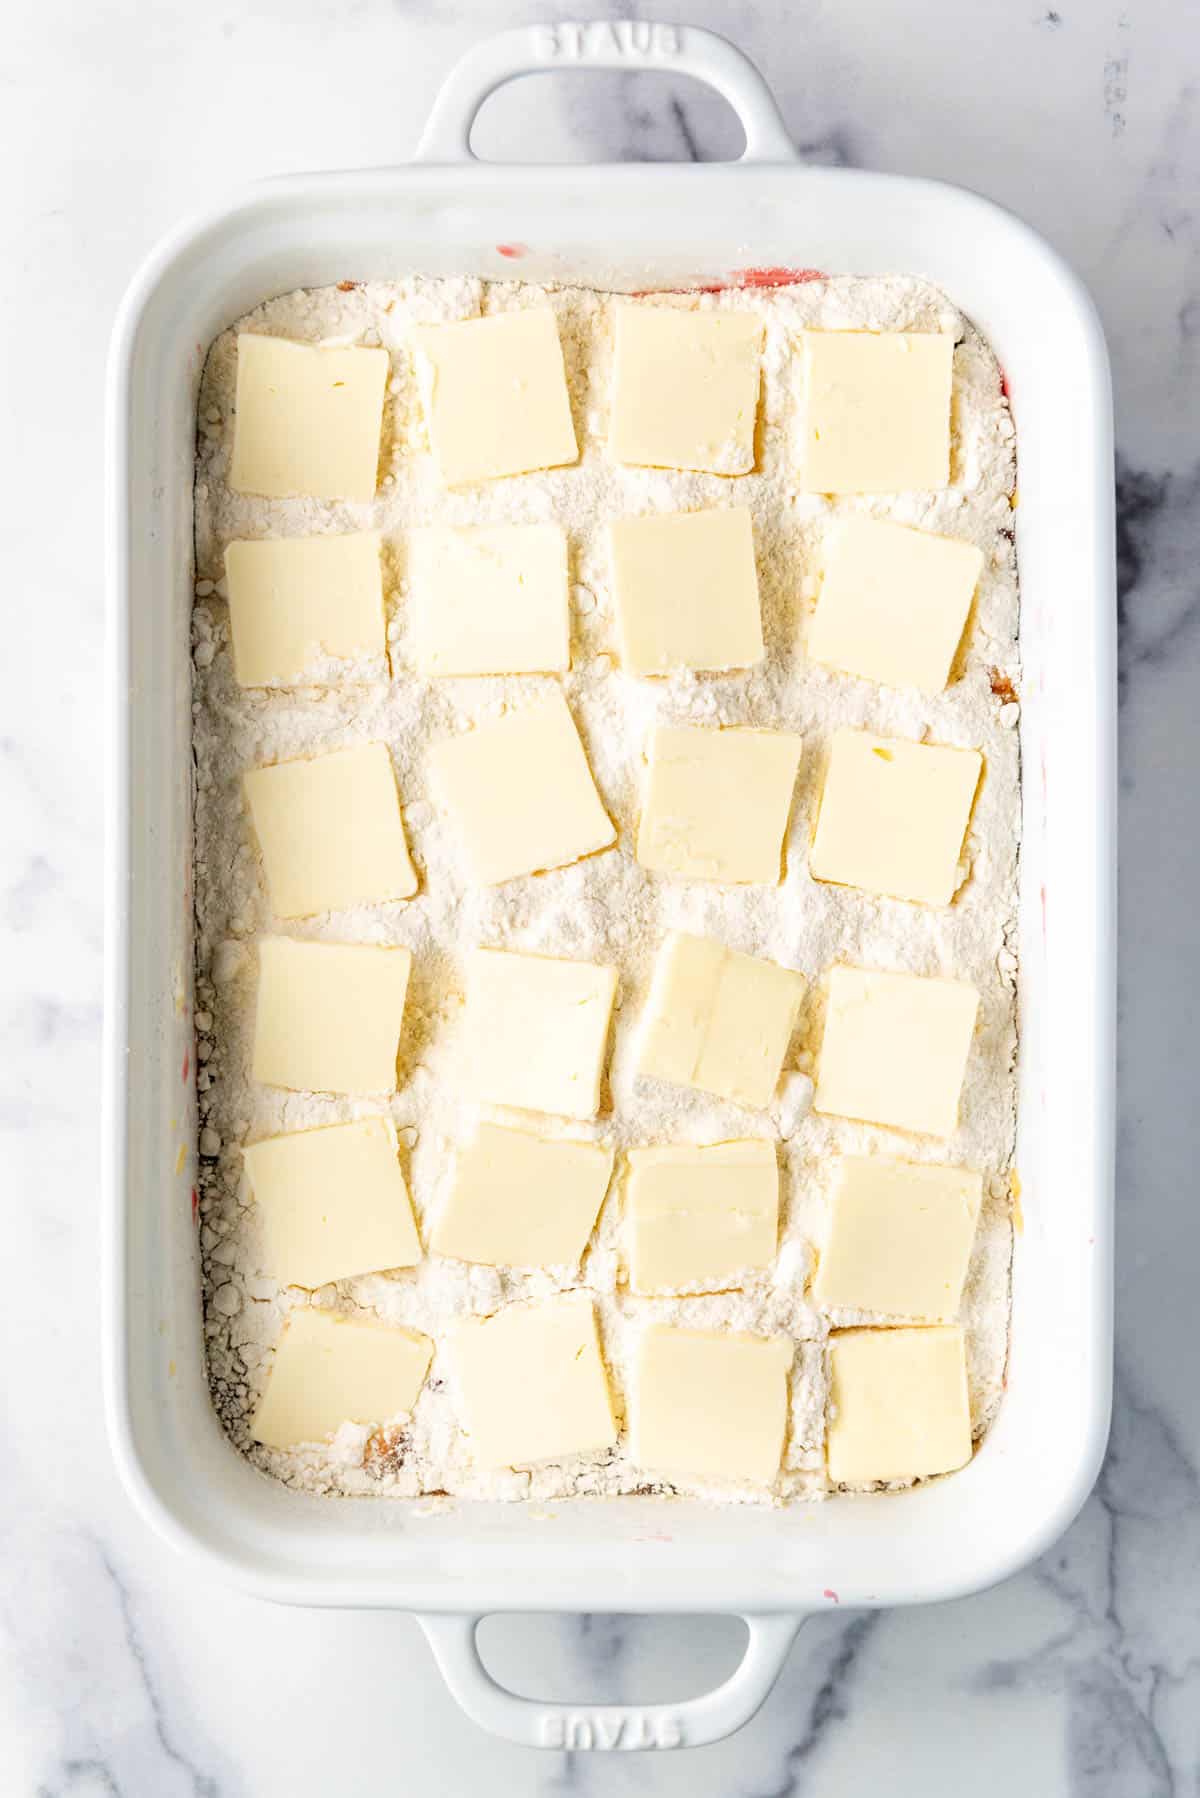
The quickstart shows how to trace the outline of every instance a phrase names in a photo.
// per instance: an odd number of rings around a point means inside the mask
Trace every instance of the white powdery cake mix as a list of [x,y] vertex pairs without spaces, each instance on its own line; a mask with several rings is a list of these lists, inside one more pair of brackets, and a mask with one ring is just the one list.
[[[1015,1096],[1015,907],[1019,809],[1017,586],[1011,524],[1015,436],[996,361],[975,330],[928,284],[906,277],[820,279],[772,290],[661,297],[662,303],[755,312],[766,326],[757,472],[738,478],[617,466],[605,454],[612,298],[589,290],[425,278],[301,291],[267,302],[215,342],[202,379],[196,483],[195,699],[197,980],[205,1326],[214,1403],[234,1443],[270,1474],[314,1492],[504,1497],[677,1491],[739,1501],[769,1495],[707,1482],[647,1485],[622,1449],[522,1473],[474,1473],[459,1428],[450,1357],[439,1352],[412,1416],[373,1431],[347,1424],[331,1446],[281,1454],[251,1444],[248,1425],[285,1315],[307,1297],[264,1274],[241,1145],[267,1135],[387,1112],[395,1122],[423,1240],[448,1188],[455,1146],[473,1133],[477,1110],[459,1095],[463,955],[477,943],[616,964],[621,973],[606,1102],[596,1124],[544,1127],[625,1146],[770,1134],[781,1142],[781,1244],[774,1266],[735,1292],[634,1300],[621,1284],[618,1178],[579,1270],[497,1271],[427,1255],[415,1269],[348,1280],[314,1294],[312,1303],[416,1327],[440,1342],[451,1319],[582,1283],[594,1293],[619,1411],[638,1324],[654,1317],[705,1327],[790,1333],[797,1342],[788,1443],[775,1501],[823,1494],[826,1322],[805,1295],[837,1153],[887,1152],[982,1169],[986,1192],[963,1305],[974,1433],[984,1432],[1001,1397],[1007,1348]],[[561,680],[619,839],[617,848],[558,871],[487,890],[471,883],[453,831],[431,801],[425,755],[432,742],[546,692],[548,676],[420,680],[408,658],[403,538],[410,526],[550,521],[567,528],[572,566],[572,671]],[[297,936],[410,946],[414,960],[401,1044],[401,1090],[388,1102],[291,1093],[256,1085],[249,1077],[258,934],[274,928],[240,783],[244,768],[368,740],[389,743],[421,887],[416,898],[283,926]],[[951,487],[938,495],[829,499],[796,490],[794,332],[803,327],[953,332],[955,339]],[[837,725],[982,749],[986,767],[967,842],[971,874],[952,907],[933,910],[812,881],[807,848],[825,750]],[[831,524],[850,512],[887,518],[975,542],[985,557],[960,677],[934,699],[842,676],[806,660],[802,646]],[[413,324],[550,304],[558,317],[581,452],[580,464],[452,492],[441,487],[426,441],[408,337]],[[822,974],[836,961],[970,980],[982,996],[957,1133],[945,1144],[816,1115],[809,1108]],[[234,433],[235,331],[263,331],[307,342],[386,345],[392,356],[379,493],[371,505],[262,500],[232,492],[226,482]],[[620,669],[603,524],[614,515],[733,504],[753,510],[767,659],[749,673],[636,679]],[[781,886],[744,889],[673,881],[645,874],[632,857],[646,738],[655,721],[750,724],[800,731],[805,742]],[[299,690],[242,691],[233,677],[222,556],[231,539],[366,529],[384,533],[391,670],[366,666]],[[636,1035],[656,948],[675,926],[802,970],[812,986],[772,1111],[762,1113],[631,1077]]]

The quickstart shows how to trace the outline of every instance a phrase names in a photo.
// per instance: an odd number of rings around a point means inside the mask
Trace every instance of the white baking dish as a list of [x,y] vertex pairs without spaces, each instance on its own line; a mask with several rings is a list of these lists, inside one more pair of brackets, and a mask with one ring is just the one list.
[[[477,1720],[516,1741],[626,1747],[712,1741],[743,1723],[767,1693],[801,1617],[819,1608],[945,1599],[999,1579],[1047,1547],[1082,1503],[1099,1465],[1110,1413],[1114,931],[1114,575],[1109,377],[1102,335],[1087,295],[1056,255],[1017,219],[964,191],[924,181],[797,165],[774,105],[753,68],[722,40],[689,28],[625,24],[512,30],[482,46],[451,75],[414,166],[275,181],[184,228],[157,251],[130,289],[115,330],[109,389],[110,560],[105,1342],[110,1439],[127,1486],[149,1521],[210,1569],[268,1598],[311,1605],[399,1607],[419,1612],[450,1685]],[[1025,1225],[1016,1242],[1011,1370],[1001,1414],[970,1467],[913,1493],[773,1511],[630,1500],[556,1505],[551,1519],[522,1506],[460,1504],[435,1517],[405,1505],[305,1498],[263,1478],[226,1441],[208,1400],[201,1333],[193,1184],[190,683],[194,407],[204,347],[235,318],[269,294],[346,278],[465,272],[634,288],[726,280],[737,270],[778,266],[921,274],[942,286],[988,336],[1008,373],[1019,436],[1025,787],[1021,914],[1021,1109],[1018,1154]],[[563,64],[664,67],[701,76],[730,98],[746,127],[748,153],[737,166],[469,167],[468,128],[482,97],[513,73]],[[682,1706],[567,1708],[520,1700],[491,1683],[474,1650],[475,1621],[488,1609],[739,1611],[752,1626],[747,1657],[726,1686]]]

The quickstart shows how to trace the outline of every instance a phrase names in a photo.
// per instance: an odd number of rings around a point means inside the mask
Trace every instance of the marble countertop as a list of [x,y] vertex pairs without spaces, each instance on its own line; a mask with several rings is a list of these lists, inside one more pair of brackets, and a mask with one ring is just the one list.
[[[949,177],[1019,211],[1075,262],[1096,295],[1114,353],[1119,443],[1123,877],[1117,1390],[1112,1446],[1096,1492],[1064,1539],[1035,1567],[991,1592],[948,1606],[810,1621],[762,1714],[732,1742],[678,1756],[544,1754],[492,1742],[460,1716],[409,1618],[284,1612],[211,1585],[149,1535],[119,1488],[103,1435],[97,1365],[97,1120],[100,966],[101,371],[112,313],[135,262],[175,219],[254,175],[397,160],[410,154],[438,77],[478,34],[508,21],[488,0],[385,0],[118,4],[93,9],[47,0],[7,25],[0,131],[10,178],[3,218],[3,541],[9,630],[0,739],[0,1069],[5,1209],[5,1473],[0,1485],[0,1785],[15,1798],[283,1798],[327,1793],[670,1793],[731,1798],[970,1790],[975,1798],[1168,1798],[1200,1793],[1200,1410],[1196,1398],[1195,1018],[1200,1009],[1195,893],[1200,889],[1195,770],[1200,752],[1200,48],[1178,0],[990,0],[989,4],[695,0],[680,10],[735,37],[759,61],[809,159]],[[722,155],[737,143],[723,104],[685,82],[575,75],[497,97],[480,125],[480,147],[497,156],[668,158]],[[713,1681],[737,1656],[739,1630],[730,1620],[497,1619],[484,1642],[499,1674],[544,1697],[678,1698]],[[518,17],[555,16],[535,0]]]

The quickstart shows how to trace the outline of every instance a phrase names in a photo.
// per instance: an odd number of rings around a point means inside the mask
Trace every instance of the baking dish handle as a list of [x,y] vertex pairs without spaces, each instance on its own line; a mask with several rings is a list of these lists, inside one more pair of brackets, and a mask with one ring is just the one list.
[[502,31],[473,46],[450,71],[437,94],[415,158],[422,162],[459,163],[475,160],[469,141],[472,127],[483,101],[508,81],[530,73],[581,68],[630,72],[644,70],[690,75],[717,90],[736,112],[746,137],[742,162],[795,162],[797,154],[770,89],[750,59],[722,36],[700,27],[624,19],[523,26]]
[[773,1687],[803,1618],[796,1615],[743,1615],[750,1636],[741,1662],[726,1681],[700,1696],[677,1703],[640,1706],[547,1703],[518,1696],[497,1682],[486,1668],[479,1653],[476,1634],[481,1617],[424,1613],[417,1616],[449,1689],[467,1715],[482,1728],[503,1739],[527,1746],[574,1750],[624,1750],[693,1747],[713,1743],[733,1734],[754,1716]]

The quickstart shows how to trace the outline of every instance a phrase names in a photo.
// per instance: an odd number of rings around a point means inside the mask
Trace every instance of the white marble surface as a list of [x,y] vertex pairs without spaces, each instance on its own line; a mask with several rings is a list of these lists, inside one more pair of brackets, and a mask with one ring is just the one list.
[[[933,1610],[823,1618],[806,1626],[766,1710],[733,1742],[675,1757],[542,1755],[490,1742],[459,1716],[408,1618],[285,1613],[211,1586],[149,1536],[118,1488],[100,1422],[95,1303],[101,831],[97,742],[102,621],[100,378],[110,317],[135,261],[178,216],[254,174],[401,159],[411,151],[435,81],[457,53],[507,14],[482,0],[289,0],[40,2],[7,19],[2,61],[1,515],[7,633],[0,721],[0,1140],[3,1144],[5,1455],[0,1497],[0,1789],[16,1798],[368,1794],[688,1792],[690,1798],[931,1791],[1045,1798],[1183,1798],[1200,1793],[1200,1438],[1196,1385],[1196,928],[1200,646],[1200,47],[1182,0],[979,0],[691,2],[687,13],[740,39],[770,76],[804,152],[816,159],[945,176],[977,187],[1019,210],[1075,261],[1096,293],[1112,345],[1118,395],[1121,503],[1123,967],[1117,1400],[1112,1448],[1098,1490],[1064,1541],[1038,1566],[987,1595]],[[544,1696],[678,1697],[710,1680],[736,1653],[735,1625],[602,1619],[499,1621],[487,1635],[498,1670]],[[736,141],[720,105],[688,85],[577,77],[497,99],[480,136],[492,153],[659,158],[722,153]],[[536,0],[517,16],[554,16]]]

